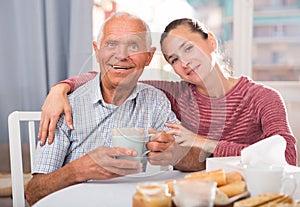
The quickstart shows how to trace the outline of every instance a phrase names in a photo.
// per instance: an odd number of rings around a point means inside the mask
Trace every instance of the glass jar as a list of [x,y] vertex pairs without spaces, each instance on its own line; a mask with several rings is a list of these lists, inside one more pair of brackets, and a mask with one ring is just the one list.
[[133,196],[133,207],[171,207],[172,205],[172,201],[171,196],[168,191],[168,185],[163,183],[156,183],[150,182],[152,183],[138,183],[137,187],[136,192]]

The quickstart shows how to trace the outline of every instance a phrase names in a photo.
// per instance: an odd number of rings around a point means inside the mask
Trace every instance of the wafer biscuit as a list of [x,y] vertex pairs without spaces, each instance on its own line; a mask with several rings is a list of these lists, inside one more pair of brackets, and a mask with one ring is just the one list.
[[261,207],[273,207],[283,204],[293,204],[293,198],[292,200],[291,196],[287,195],[282,195],[282,196],[276,199],[265,204],[258,206]]
[[254,207],[259,206],[266,203],[274,200],[283,196],[279,194],[265,193],[264,194],[256,195],[258,196],[248,198],[238,201],[234,203],[234,207]]

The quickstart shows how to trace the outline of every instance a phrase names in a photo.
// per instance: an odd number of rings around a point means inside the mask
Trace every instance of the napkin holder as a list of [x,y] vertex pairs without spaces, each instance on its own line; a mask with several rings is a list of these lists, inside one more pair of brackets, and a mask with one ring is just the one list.
[[228,157],[211,157],[206,159],[206,171],[211,171],[219,169],[224,169],[225,173],[226,172],[236,171],[242,174],[243,169],[243,165],[241,163],[241,157],[239,156],[232,156]]
[[[287,165],[285,158],[286,140],[282,136],[278,135],[274,135],[259,141],[241,150],[241,156],[223,157],[219,157],[207,158],[206,167],[207,171],[213,170],[217,168],[222,168],[226,171],[230,171],[234,170],[242,173],[243,164],[259,164],[257,163],[266,164],[275,164],[283,166]],[[266,149],[268,149],[268,153],[266,153]]]

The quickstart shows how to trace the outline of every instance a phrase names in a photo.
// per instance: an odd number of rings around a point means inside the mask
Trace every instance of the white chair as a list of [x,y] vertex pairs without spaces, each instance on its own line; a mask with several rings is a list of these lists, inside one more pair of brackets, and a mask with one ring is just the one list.
[[[24,189],[23,166],[22,160],[21,137],[21,133],[20,122],[28,122],[29,143],[30,149],[30,172],[32,172],[33,161],[36,148],[37,138],[35,131],[35,122],[40,121],[41,116],[41,112],[27,111],[13,111],[8,117],[9,139],[10,155],[11,171],[12,187],[12,191],[13,207],[24,207],[25,205]],[[156,173],[162,170],[173,170],[171,166],[164,166],[162,167],[158,166],[154,166],[149,164],[147,167],[147,171],[151,173]]]
[[41,112],[27,111],[13,111],[8,117],[9,140],[10,154],[11,173],[12,185],[12,191],[13,207],[24,207],[25,205],[24,189],[23,170],[21,142],[21,133],[20,122],[28,122],[29,143],[30,149],[30,173],[32,169],[34,155],[36,147],[36,143],[35,122],[40,121],[41,116]]

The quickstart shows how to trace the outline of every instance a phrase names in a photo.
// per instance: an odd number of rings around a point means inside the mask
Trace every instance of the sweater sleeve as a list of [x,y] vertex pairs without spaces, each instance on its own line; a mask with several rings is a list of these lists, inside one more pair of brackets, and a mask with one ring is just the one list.
[[214,151],[213,156],[215,157],[219,157],[236,156],[240,156],[241,150],[249,146],[251,144],[244,144],[232,142],[220,140],[217,145]]
[[71,88],[69,93],[71,93],[79,87],[92,79],[99,73],[95,71],[90,71],[90,72],[78,75],[67,79],[59,82],[58,84],[61,83],[65,83],[69,84],[70,88]]
[[261,117],[261,123],[264,137],[269,137],[276,134],[281,135],[285,139],[287,144],[285,153],[286,161],[290,164],[295,166],[297,162],[296,140],[291,131],[290,124],[289,126],[286,107],[282,98],[280,94],[276,91],[270,90],[269,92],[261,95],[264,97],[259,104],[261,106],[259,113]]
[[[258,119],[257,122],[260,123],[262,132],[262,139],[267,138],[273,135],[277,134],[282,136],[286,141],[287,146],[285,152],[286,161],[292,165],[296,165],[297,161],[296,140],[291,131],[288,121],[286,109],[284,102],[281,96],[276,90],[263,88],[261,90],[257,91],[254,106],[255,104],[256,111],[253,115]],[[223,156],[236,156],[240,155],[241,150],[251,144],[243,144],[225,141],[220,141],[217,146],[214,152],[214,156],[218,157]]]

